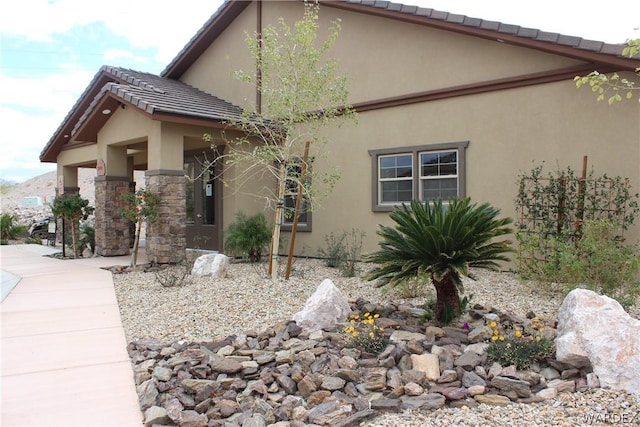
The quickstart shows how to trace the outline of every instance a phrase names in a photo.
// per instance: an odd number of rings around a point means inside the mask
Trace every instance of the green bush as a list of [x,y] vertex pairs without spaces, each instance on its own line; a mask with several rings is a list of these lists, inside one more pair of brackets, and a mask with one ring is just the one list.
[[344,277],[354,277],[359,273],[358,263],[361,257],[361,250],[365,233],[355,228],[350,231],[344,231],[339,234],[331,233],[325,237],[325,241],[326,247],[318,250],[319,257],[324,258],[327,266],[333,268],[338,268]]
[[95,228],[90,224],[85,222],[81,225],[80,229],[79,248],[81,252],[87,245],[92,253],[95,253]]
[[27,226],[23,225],[17,223],[18,219],[17,216],[5,213],[0,214],[0,239],[6,241],[11,240],[15,240],[26,234],[28,230]]
[[377,266],[366,276],[370,280],[378,279],[377,286],[394,286],[406,280],[422,275],[429,275],[437,295],[434,317],[436,321],[441,322],[460,315],[461,305],[460,294],[464,291],[461,276],[469,276],[469,267],[498,269],[498,261],[508,261],[507,253],[511,252],[510,241],[493,240],[512,232],[508,225],[513,221],[509,218],[498,219],[500,211],[486,203],[480,205],[472,204],[470,198],[450,200],[447,205],[440,199],[423,203],[416,200],[412,201],[410,206],[405,205],[395,208],[389,216],[396,224],[396,228],[380,225],[377,233],[382,239],[379,243],[380,249],[365,258]]
[[493,320],[487,327],[491,333],[490,343],[487,352],[488,359],[493,362],[497,362],[504,366],[509,366],[514,365],[519,369],[525,369],[529,367],[531,363],[541,361],[553,355],[554,351],[554,345],[553,341],[544,335],[544,325],[538,317],[532,319],[530,324],[526,325],[509,325],[506,332],[503,327]]
[[535,234],[522,239],[523,250],[532,251],[544,247],[547,254],[534,259],[528,259],[520,264],[520,274],[522,278],[547,284],[556,283],[564,293],[578,287],[583,287],[606,295],[617,300],[626,308],[633,305],[640,294],[640,257],[636,248],[624,245],[617,236],[621,227],[606,218],[585,222],[582,237],[575,242],[568,238],[549,238],[544,242]]
[[244,258],[248,258],[251,262],[260,262],[263,252],[268,246],[271,240],[271,231],[266,221],[265,216],[261,213],[248,217],[241,211],[236,214],[236,221],[230,225],[225,234],[225,251],[233,255],[239,255]]

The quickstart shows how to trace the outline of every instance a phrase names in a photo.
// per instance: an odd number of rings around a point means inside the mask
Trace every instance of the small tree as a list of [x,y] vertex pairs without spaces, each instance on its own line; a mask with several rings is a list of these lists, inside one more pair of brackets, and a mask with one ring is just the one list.
[[366,276],[368,280],[379,279],[378,286],[387,284],[394,286],[427,274],[436,289],[436,306],[433,314],[437,321],[444,323],[460,315],[460,294],[463,290],[461,276],[470,276],[469,267],[476,267],[497,269],[498,265],[496,261],[507,261],[506,253],[511,252],[510,241],[493,241],[493,239],[511,232],[508,226],[512,221],[510,218],[498,219],[499,210],[485,203],[481,205],[471,204],[470,199],[454,199],[447,205],[440,200],[422,203],[416,200],[412,201],[410,207],[403,204],[391,212],[390,217],[396,224],[396,228],[380,225],[377,233],[382,239],[379,243],[380,249],[365,258],[378,265]]
[[[305,2],[303,18],[290,28],[281,17],[277,26],[267,25],[261,33],[247,34],[247,43],[252,57],[257,65],[254,72],[237,71],[235,75],[241,81],[255,86],[261,95],[261,105],[246,110],[240,119],[228,119],[229,124],[242,131],[242,136],[228,141],[228,153],[219,158],[228,166],[235,166],[237,187],[248,181],[270,183],[262,188],[258,196],[264,199],[267,207],[274,210],[274,224],[271,240],[271,275],[276,278],[278,270],[278,252],[280,236],[280,225],[284,216],[291,217],[292,212],[287,212],[284,205],[285,197],[295,195],[298,188],[302,187],[307,211],[312,211],[322,196],[331,190],[338,177],[337,171],[333,170],[322,174],[305,164],[307,176],[302,178],[298,171],[303,166],[301,158],[302,148],[308,141],[312,148],[325,141],[320,132],[321,128],[334,123],[340,124],[347,119],[355,118],[355,113],[348,103],[348,87],[346,78],[337,74],[338,66],[336,61],[324,57],[337,40],[340,26],[336,21],[329,30],[329,37],[323,42],[317,42],[319,5]],[[326,154],[326,150],[314,150],[309,159]],[[212,135],[205,134],[205,140],[212,141]],[[275,189],[270,184],[275,180]]]
[[137,257],[142,221],[146,220],[149,224],[156,221],[158,217],[158,206],[160,202],[160,198],[157,194],[147,190],[139,190],[136,192],[127,192],[120,195],[125,205],[119,210],[122,216],[136,224],[134,244],[130,263],[130,267],[135,267],[137,264]]
[[[609,105],[623,100],[623,96],[627,99],[632,99],[635,92],[639,91],[640,87],[636,86],[634,82],[628,79],[621,77],[618,73],[602,74],[596,70],[585,76],[576,76],[574,79],[578,88],[586,85],[590,87],[593,93],[597,93],[597,100],[601,101],[605,99],[605,95],[609,96],[607,100]],[[640,39],[628,39],[626,47],[622,50],[622,55],[632,58],[640,53]],[[640,67],[635,69],[635,74],[640,78]],[[640,102],[640,95],[637,100]]]
[[68,221],[71,225],[72,243],[73,247],[74,257],[78,258],[79,254],[78,235],[80,221],[85,220],[94,212],[94,208],[89,206],[89,202],[87,199],[83,199],[79,194],[75,193],[76,194],[67,194],[57,195],[51,205],[51,209],[53,214],[56,218],[60,217]]

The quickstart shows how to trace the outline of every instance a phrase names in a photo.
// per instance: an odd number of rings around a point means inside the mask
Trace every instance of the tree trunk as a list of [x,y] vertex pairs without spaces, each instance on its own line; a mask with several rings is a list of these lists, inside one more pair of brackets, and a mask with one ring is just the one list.
[[436,294],[437,298],[434,316],[436,321],[443,323],[447,323],[454,319],[460,315],[460,304],[458,290],[450,274],[446,274],[441,281],[437,281],[432,277],[433,284],[436,289]]
[[279,245],[281,226],[283,216],[285,187],[286,183],[286,167],[284,161],[280,166],[277,193],[277,203],[274,216],[274,227],[272,235],[270,255],[271,257],[269,266],[270,270],[271,278],[275,280],[278,276],[279,258]]
[[77,234],[76,219],[72,219],[71,221],[72,235],[72,241],[74,257],[76,260],[78,257]]
[[137,261],[137,256],[139,245],[140,234],[141,228],[141,222],[140,220],[136,223],[135,232],[134,243],[132,251],[132,254],[130,262],[130,267],[136,267]]

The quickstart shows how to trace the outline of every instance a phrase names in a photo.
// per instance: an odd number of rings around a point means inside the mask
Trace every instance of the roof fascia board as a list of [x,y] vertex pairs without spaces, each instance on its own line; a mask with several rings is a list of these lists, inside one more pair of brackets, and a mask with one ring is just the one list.
[[221,7],[201,28],[161,73],[159,76],[178,80],[187,70],[204,52],[218,37],[252,1],[238,0],[226,0]]

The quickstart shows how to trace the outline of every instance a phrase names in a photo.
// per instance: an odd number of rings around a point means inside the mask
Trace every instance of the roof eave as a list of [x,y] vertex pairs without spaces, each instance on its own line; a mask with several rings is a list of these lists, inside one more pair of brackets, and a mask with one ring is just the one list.
[[226,0],[223,4],[216,12],[201,28],[160,74],[159,76],[178,80],[186,71],[202,54],[213,42],[237,17],[252,1],[242,0]]

